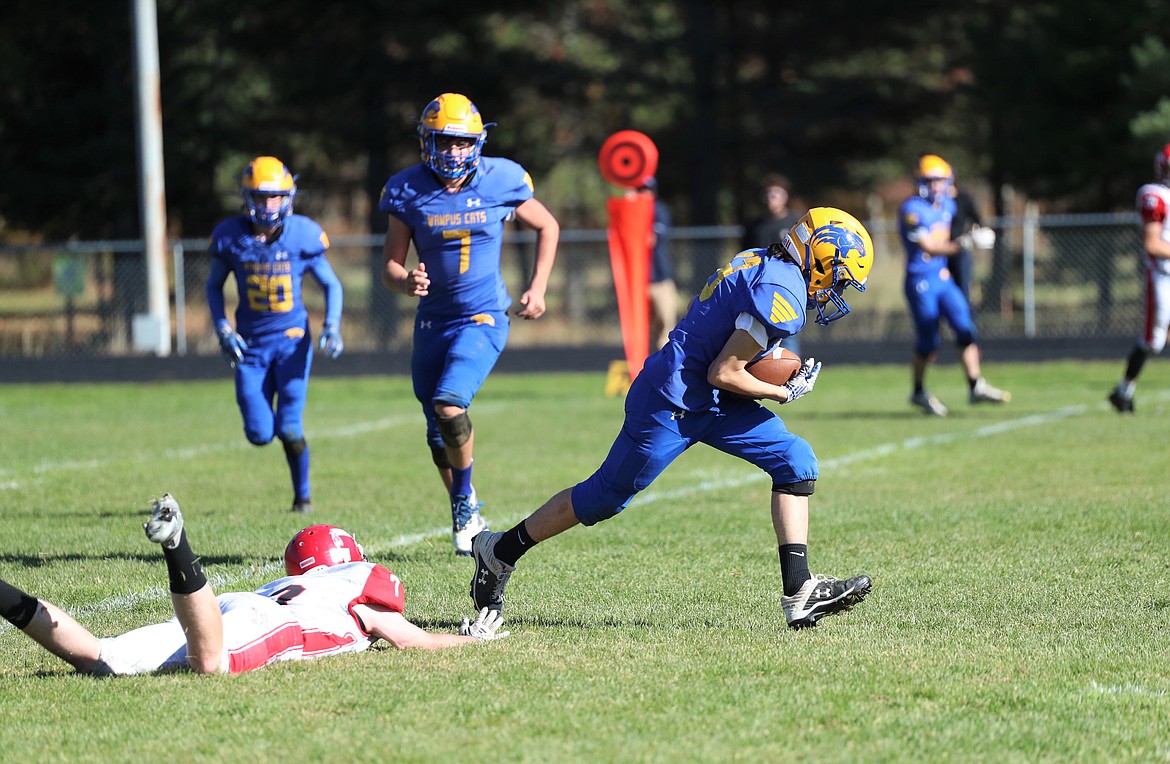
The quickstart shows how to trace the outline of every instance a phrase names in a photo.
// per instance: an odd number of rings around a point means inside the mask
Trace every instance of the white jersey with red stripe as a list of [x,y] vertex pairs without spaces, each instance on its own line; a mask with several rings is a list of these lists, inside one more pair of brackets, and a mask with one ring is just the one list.
[[[1137,194],[1137,208],[1143,227],[1151,222],[1157,222],[1162,224],[1161,238],[1166,242],[1170,242],[1170,187],[1159,183],[1149,183],[1140,187]],[[1153,258],[1147,254],[1145,258],[1147,268],[1152,272],[1170,273],[1170,260],[1163,258]]]
[[[1170,329],[1170,259],[1152,257],[1146,252],[1145,259],[1144,317],[1139,342],[1151,352],[1159,353],[1164,349]],[[1143,229],[1151,223],[1161,224],[1161,238],[1170,243],[1170,188],[1160,183],[1150,183],[1140,187],[1137,196],[1137,206]]]
[[[397,576],[379,564],[354,562],[275,580],[250,593],[227,593],[217,597],[224,622],[223,670],[237,674],[280,661],[299,660],[367,650],[377,639],[364,631],[352,608],[359,604],[380,605],[400,614],[404,607],[404,590]],[[102,641],[102,664],[97,673],[135,674],[186,667],[186,639],[176,617],[164,623],[145,627]]]

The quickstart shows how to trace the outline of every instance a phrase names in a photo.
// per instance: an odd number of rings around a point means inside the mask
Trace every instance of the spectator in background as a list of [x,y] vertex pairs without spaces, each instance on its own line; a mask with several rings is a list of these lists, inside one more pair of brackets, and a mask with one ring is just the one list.
[[982,377],[980,350],[977,340],[977,332],[969,304],[949,272],[946,258],[958,254],[962,246],[951,238],[952,224],[955,213],[955,201],[949,190],[952,186],[953,172],[949,164],[937,155],[925,155],[919,160],[917,173],[918,191],[899,206],[898,217],[899,230],[907,256],[904,290],[916,334],[912,364],[913,388],[910,402],[931,416],[947,416],[948,408],[925,388],[926,369],[936,360],[941,341],[940,324],[944,319],[954,332],[963,368],[969,384],[969,404],[1010,402],[1010,393],[992,386]]
[[1141,219],[1143,247],[1145,255],[1145,308],[1142,332],[1128,355],[1123,376],[1115,388],[1108,395],[1108,401],[1121,414],[1134,412],[1134,395],[1137,380],[1149,355],[1159,353],[1165,348],[1170,320],[1170,200],[1170,144],[1166,144],[1155,156],[1154,182],[1140,186],[1137,196],[1137,208]]
[[951,239],[959,244],[960,248],[956,254],[948,256],[948,268],[954,281],[960,288],[965,298],[970,302],[970,290],[973,271],[971,248],[989,249],[994,246],[995,234],[993,229],[984,227],[979,213],[971,196],[952,182],[950,191],[955,203],[955,211],[951,223]]
[[669,333],[677,321],[678,294],[668,249],[668,244],[672,220],[668,206],[657,196],[657,180],[651,177],[644,186],[628,191],[633,194],[646,193],[653,195],[654,202],[651,238],[651,255],[649,287],[650,313],[650,353],[656,352],[667,343]]
[[[767,213],[762,217],[749,222],[744,227],[744,232],[740,247],[741,251],[753,248],[766,247],[781,241],[783,237],[800,219],[800,213],[792,211],[789,207],[791,183],[787,177],[778,173],[767,173],[761,179],[759,185],[762,199],[765,204]],[[798,355],[801,353],[798,335],[787,336],[782,342],[780,346]]]

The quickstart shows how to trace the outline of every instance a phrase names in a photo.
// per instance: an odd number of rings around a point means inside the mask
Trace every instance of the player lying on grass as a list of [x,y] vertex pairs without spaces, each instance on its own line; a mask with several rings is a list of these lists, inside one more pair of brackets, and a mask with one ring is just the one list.
[[484,609],[472,623],[464,618],[458,634],[437,634],[424,631],[403,617],[404,591],[398,576],[379,565],[366,561],[362,549],[350,534],[333,526],[317,525],[301,530],[290,542],[285,553],[286,575],[250,593],[224,593],[217,598],[189,544],[178,504],[168,493],[153,503],[151,518],[144,526],[148,539],[161,545],[168,571],[175,617],[164,623],[142,627],[117,637],[98,639],[57,606],[35,598],[0,579],[0,615],[80,673],[125,675],[188,668],[197,673],[244,672],[277,662],[364,651],[381,638],[397,648],[437,649],[503,638],[500,614]]
[[861,574],[845,580],[810,574],[807,553],[809,499],[818,476],[818,461],[808,442],[788,431],[782,419],[753,399],[768,399],[784,405],[812,391],[822,365],[809,358],[793,379],[782,386],[764,382],[745,368],[804,327],[806,310],[815,311],[816,321],[822,327],[850,312],[843,295],[849,286],[863,292],[874,260],[872,239],[860,222],[846,212],[831,208],[815,208],[804,215],[776,244],[742,252],[713,275],[670,335],[667,345],[648,358],[629,389],[625,404],[625,421],[603,464],[587,480],[560,492],[506,533],[480,532],[472,542],[477,569],[470,588],[476,608],[502,609],[505,587],[519,558],[537,544],[578,524],[593,525],[616,515],[686,449],[700,441],[763,469],[771,481],[771,515],[779,551],[784,595],[781,602],[788,626],[797,629],[816,625],[818,618],[845,610],[862,600],[871,589],[870,577]]

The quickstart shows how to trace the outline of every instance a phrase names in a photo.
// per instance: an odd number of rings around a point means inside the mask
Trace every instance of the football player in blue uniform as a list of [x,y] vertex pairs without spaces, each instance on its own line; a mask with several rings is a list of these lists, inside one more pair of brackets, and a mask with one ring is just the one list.
[[786,405],[812,391],[822,365],[808,357],[792,380],[779,387],[756,378],[745,368],[804,327],[807,310],[815,310],[817,324],[824,326],[849,313],[845,289],[864,291],[874,260],[871,236],[857,219],[836,208],[815,208],[806,213],[776,244],[743,251],[712,276],[669,336],[668,345],[649,357],[631,385],[625,401],[625,421],[604,462],[587,480],[560,492],[508,532],[482,532],[472,541],[476,568],[470,594],[478,607],[503,608],[504,589],[520,557],[538,543],[580,524],[592,525],[617,515],[674,460],[695,443],[704,443],[759,467],[772,480],[771,515],[779,550],[783,592],[781,603],[788,626],[797,629],[816,625],[818,619],[850,608],[868,594],[872,581],[865,574],[842,580],[809,572],[807,543],[809,500],[818,477],[818,461],[809,443],[788,430],[780,417],[757,401],[762,398]]
[[[264,155],[251,161],[243,173],[241,191],[247,214],[226,219],[217,225],[210,238],[211,272],[205,288],[211,315],[224,354],[235,371],[236,396],[248,442],[261,447],[276,437],[282,442],[291,473],[293,492],[292,512],[312,512],[309,471],[309,448],[304,437],[303,416],[313,352],[308,313],[302,299],[302,279],[308,272],[324,290],[327,309],[319,348],[335,360],[345,348],[341,337],[342,285],[324,255],[330,244],[322,227],[308,217],[292,213],[297,180],[279,159]],[[223,288],[230,273],[234,274],[239,298],[234,327],[226,317]]]
[[[390,289],[419,299],[413,339],[412,366],[413,388],[425,414],[427,444],[449,495],[455,553],[470,556],[472,537],[486,527],[472,482],[474,432],[467,410],[504,347],[509,331],[509,296],[499,268],[505,223],[513,218],[536,231],[536,254],[533,272],[517,313],[522,319],[538,319],[545,311],[545,293],[559,238],[559,222],[535,196],[531,177],[519,164],[505,158],[481,156],[488,128],[474,104],[463,95],[445,92],[424,108],[417,128],[422,162],[392,176],[382,191],[379,207],[389,215],[383,282]],[[408,269],[406,259],[412,241],[419,263]]]
[[925,388],[926,369],[936,358],[941,341],[940,320],[945,319],[954,333],[969,386],[969,404],[1010,402],[1010,393],[991,386],[983,377],[976,329],[969,304],[962,290],[949,273],[947,257],[960,253],[964,244],[951,238],[951,225],[956,209],[950,190],[954,175],[949,164],[936,155],[924,155],[918,163],[918,193],[905,200],[900,206],[898,214],[899,231],[907,256],[904,290],[916,333],[912,370],[913,388],[910,403],[920,408],[928,415],[947,416],[948,408]]

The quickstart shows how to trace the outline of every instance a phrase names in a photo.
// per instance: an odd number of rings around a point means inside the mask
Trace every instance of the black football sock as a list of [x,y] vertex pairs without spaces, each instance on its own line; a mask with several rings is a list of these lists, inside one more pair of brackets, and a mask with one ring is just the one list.
[[494,552],[496,558],[508,565],[514,566],[517,560],[537,543],[530,535],[526,529],[525,522],[522,521],[511,529],[505,532],[501,538],[497,541]]
[[191,594],[202,588],[208,582],[203,572],[200,560],[196,558],[188,542],[185,528],[180,533],[179,541],[174,548],[162,547],[167,567],[171,592],[178,594]]
[[1138,344],[1131,351],[1127,359],[1125,378],[1128,380],[1136,380],[1140,374],[1149,354],[1150,353]]
[[19,629],[24,629],[36,614],[38,606],[38,600],[25,592],[0,579],[0,616]]
[[807,544],[784,544],[779,546],[779,552],[784,592],[784,596],[791,596],[797,593],[803,584],[812,577],[808,567],[807,554]]

